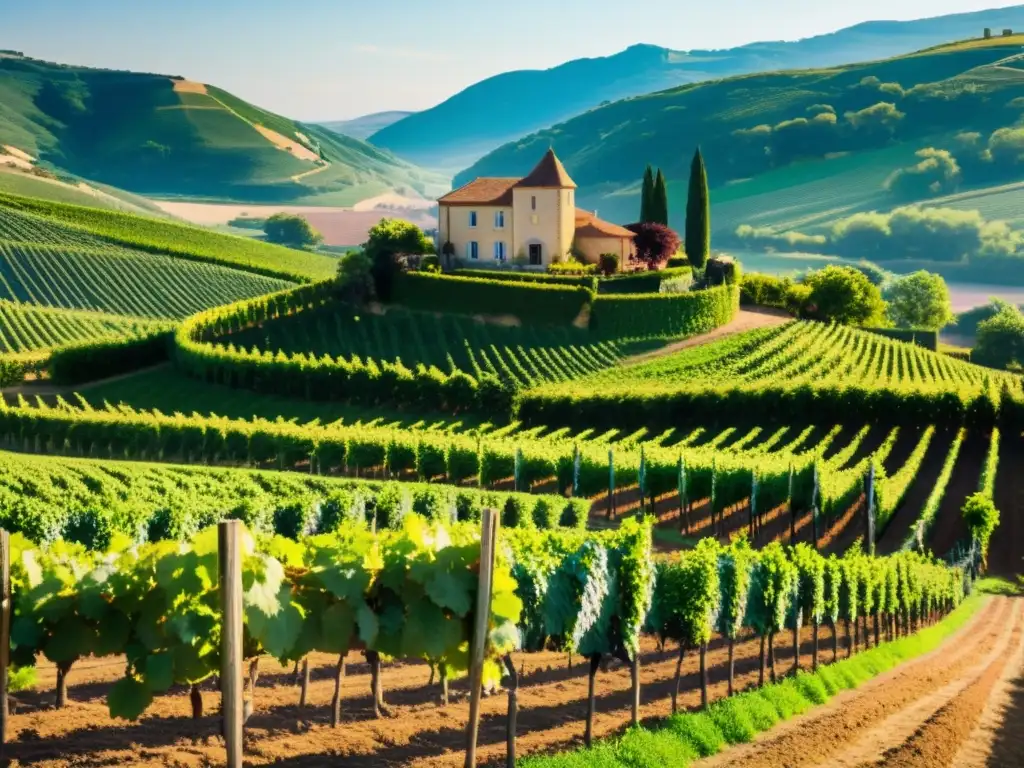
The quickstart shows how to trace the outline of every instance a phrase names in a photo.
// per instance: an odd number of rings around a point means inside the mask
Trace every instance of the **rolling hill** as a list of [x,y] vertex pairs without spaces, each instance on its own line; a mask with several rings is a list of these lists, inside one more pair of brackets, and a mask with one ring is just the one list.
[[41,165],[140,194],[238,201],[346,205],[386,192],[431,196],[444,185],[444,180],[357,139],[341,135],[320,126],[302,124],[262,110],[218,88],[170,76],[84,68],[51,63],[8,54],[0,59],[0,146],[40,161]]
[[370,142],[426,167],[456,171],[501,145],[576,116],[607,101],[612,101],[680,85],[741,74],[796,68],[825,67],[892,56],[950,41],[980,35],[983,28],[1024,28],[1024,6],[904,22],[877,21],[794,42],[761,42],[725,50],[676,51],[649,45],[636,45],[612,56],[571,61],[551,69],[507,72],[477,83],[432,108],[413,114],[370,135]]
[[[712,221],[717,234],[731,234],[742,224],[785,230],[815,231],[859,210],[887,210],[913,202],[971,210],[995,218],[1020,209],[1024,167],[1018,147],[1024,145],[1024,134],[1017,128],[1024,112],[1024,35],[951,44],[885,60],[832,68],[776,72],[708,81],[615,102],[498,149],[458,176],[455,183],[481,175],[508,176],[524,173],[544,150],[553,145],[579,187],[580,205],[597,208],[611,220],[634,221],[638,211],[639,180],[646,162],[662,167],[669,179],[671,224],[681,228],[685,215],[685,191],[693,147],[701,144],[712,188]],[[942,179],[905,172],[904,176],[928,181],[916,189],[910,184],[887,189],[887,182],[896,171],[934,162],[917,153],[944,149],[958,166],[955,177]]]
[[371,135],[415,113],[406,111],[386,111],[366,115],[348,120],[322,122],[318,124],[332,131],[358,139],[366,139]]

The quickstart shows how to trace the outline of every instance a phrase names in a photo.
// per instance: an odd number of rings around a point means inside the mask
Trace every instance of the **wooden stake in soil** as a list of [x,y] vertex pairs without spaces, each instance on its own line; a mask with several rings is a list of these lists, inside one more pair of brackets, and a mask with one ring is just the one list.
[[510,654],[506,654],[503,660],[509,677],[508,692],[507,731],[506,735],[507,747],[507,753],[506,764],[507,768],[515,768],[516,760],[516,739],[518,704],[517,703],[518,677]]
[[0,529],[0,761],[5,759],[9,713],[7,696],[8,686],[8,673],[10,642],[11,608],[10,565],[10,544],[8,531]]
[[593,723],[596,707],[596,675],[601,663],[601,654],[594,654],[590,656],[590,665],[588,673],[588,704],[584,739],[586,748],[592,747]]
[[220,593],[222,617],[221,684],[223,728],[228,768],[243,768],[243,707],[242,642],[243,638],[241,553],[241,521],[227,520],[218,523]]
[[632,726],[639,726],[640,695],[640,679],[639,672],[640,668],[639,651],[636,651],[631,661],[632,704],[631,720]]
[[708,677],[706,660],[708,644],[705,642],[700,645],[700,666],[701,688],[701,703],[702,709],[707,709],[708,703]]
[[469,678],[470,684],[470,710],[467,728],[467,745],[465,765],[470,768],[476,765],[476,753],[479,723],[483,668],[490,617],[490,606],[492,594],[494,561],[498,526],[498,515],[495,509],[488,508],[483,511],[480,551],[480,566],[474,627],[471,645]]

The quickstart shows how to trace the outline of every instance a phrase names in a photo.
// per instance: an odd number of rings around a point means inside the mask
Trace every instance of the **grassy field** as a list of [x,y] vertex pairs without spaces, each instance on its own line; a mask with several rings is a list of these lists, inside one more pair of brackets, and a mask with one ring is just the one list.
[[157,206],[147,199],[104,185],[94,184],[85,190],[70,181],[41,178],[19,170],[8,171],[0,165],[0,193],[39,198],[61,203],[159,216],[163,215]]
[[9,353],[34,352],[53,348],[68,343],[97,338],[113,338],[137,335],[159,329],[167,324],[145,319],[93,312],[57,310],[0,300],[0,352]]

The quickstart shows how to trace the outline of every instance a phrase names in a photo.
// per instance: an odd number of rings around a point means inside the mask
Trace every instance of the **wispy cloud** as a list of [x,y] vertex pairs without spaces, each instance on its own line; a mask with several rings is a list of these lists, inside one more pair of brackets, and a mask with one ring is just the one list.
[[429,50],[413,48],[406,48],[395,46],[383,46],[371,44],[358,44],[353,48],[356,52],[368,55],[390,58],[426,61],[448,61],[454,58],[449,52],[441,50]]

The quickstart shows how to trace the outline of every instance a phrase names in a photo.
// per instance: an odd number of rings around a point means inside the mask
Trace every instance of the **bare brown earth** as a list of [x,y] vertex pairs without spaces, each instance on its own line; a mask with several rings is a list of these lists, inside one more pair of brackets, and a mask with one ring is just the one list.
[[[972,621],[933,652],[895,668],[856,689],[839,694],[831,702],[766,733],[750,744],[734,748],[696,765],[765,768],[808,766],[961,766],[958,754],[972,739],[998,683],[1010,666],[1019,662],[1022,639],[1022,600],[996,597]],[[994,738],[981,765],[996,765]],[[1013,724],[1004,719],[996,725],[999,734],[1014,732]],[[1022,754],[1017,753],[1016,761],[1005,765],[1021,765]]]
[[[453,683],[451,704],[440,706],[438,686],[426,687],[430,672],[425,664],[385,664],[384,691],[393,717],[376,721],[372,715],[367,667],[353,652],[343,688],[342,723],[338,730],[329,727],[329,704],[333,689],[333,657],[314,655],[308,706],[304,713],[297,708],[299,692],[288,669],[264,660],[256,693],[255,710],[247,726],[246,765],[320,766],[340,757],[346,766],[461,766],[467,708],[464,683]],[[48,663],[41,666],[39,692],[18,695],[24,706],[11,719],[11,757],[21,765],[59,767],[84,765],[201,766],[223,762],[223,748],[214,714],[219,697],[211,684],[204,685],[203,696],[209,715],[193,722],[184,688],[158,698],[138,724],[109,719],[104,697],[111,683],[123,673],[123,660],[84,660],[69,674],[71,704],[60,712],[50,708],[55,671]],[[570,671],[564,653],[515,654],[515,665],[522,670],[519,694],[519,754],[578,746],[582,740],[587,688],[585,666],[577,656]],[[677,650],[673,647],[662,654],[648,638],[642,645],[642,717],[649,718],[668,715]],[[628,669],[620,667],[599,673],[596,736],[614,733],[629,723],[630,681]],[[504,760],[506,696],[501,693],[484,699],[480,737],[482,762]],[[757,684],[759,642],[744,637],[736,648],[736,684],[741,688]],[[725,696],[727,647],[716,638],[708,653],[711,698]],[[697,654],[687,654],[683,667],[681,706],[692,709],[700,704]],[[776,642],[777,672],[781,675],[792,669],[793,655],[789,637]],[[831,659],[831,634],[822,629],[818,657],[823,664]],[[809,628],[802,636],[801,662],[810,665],[811,639]]]

